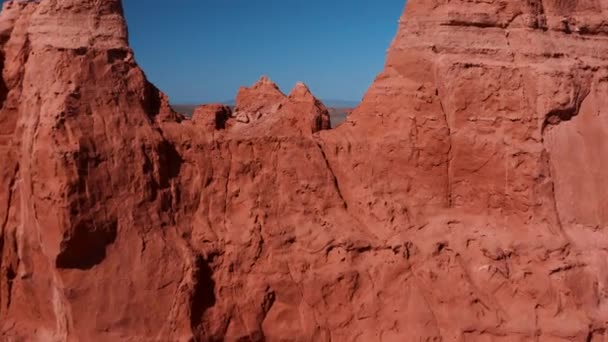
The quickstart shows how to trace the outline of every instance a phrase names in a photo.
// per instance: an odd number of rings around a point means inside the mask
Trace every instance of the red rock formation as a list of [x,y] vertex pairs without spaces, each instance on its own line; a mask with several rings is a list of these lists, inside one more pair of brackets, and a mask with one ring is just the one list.
[[606,5],[598,1],[409,1],[385,68],[347,122],[331,132],[326,108],[301,84],[287,97],[267,79],[240,91],[234,118],[225,107],[201,106],[191,121],[172,112],[164,95],[148,82],[129,50],[120,0],[43,0],[37,3],[6,2],[0,18],[2,75],[0,125],[0,339],[26,341],[280,341],[399,341],[422,340],[489,341],[599,341],[606,339],[608,266],[606,262],[608,213],[607,184],[602,174],[608,155],[608,122],[605,101],[608,82]]
[[302,118],[310,117],[312,121],[311,125],[313,133],[319,131],[331,128],[331,123],[328,109],[326,108],[324,104],[315,97],[304,83],[298,82],[289,95],[289,99],[292,104],[293,109],[290,111],[299,111]]
[[[409,1],[397,35],[388,54],[386,67],[346,125],[322,135],[323,145],[349,208],[362,222],[384,240],[409,240],[415,245],[436,243],[435,253],[431,248],[411,258],[411,274],[402,277],[401,287],[409,289],[402,300],[391,303],[401,315],[393,327],[377,327],[403,340],[439,338],[450,340],[603,340],[606,326],[605,255],[608,199],[600,165],[608,156],[608,150],[602,140],[608,134],[607,117],[604,108],[607,65],[603,56],[608,48],[604,30],[606,6],[596,1],[473,2]],[[410,296],[421,296],[417,303]]]
[[197,125],[202,126],[208,131],[218,130],[226,128],[226,123],[232,115],[232,111],[230,107],[220,104],[211,104],[207,105],[203,105],[196,108],[195,109],[192,117],[192,121]]
[[280,90],[279,87],[266,76],[262,76],[252,87],[248,88],[244,87],[240,88],[236,98],[236,102],[235,113],[241,114],[236,116],[238,120],[244,123],[248,123],[253,120],[256,120],[266,115],[271,115],[277,112],[286,97]]
[[[170,335],[165,332],[189,328],[187,314],[182,311],[169,315],[179,295],[163,296],[162,292],[184,290],[195,258],[181,255],[181,239],[174,230],[166,229],[174,222],[169,211],[177,195],[172,187],[180,158],[170,143],[164,139],[154,120],[167,115],[162,94],[148,82],[134,61],[126,40],[126,33],[120,1],[67,1],[46,0],[39,3],[6,2],[2,13],[3,41],[3,81],[7,89],[0,114],[2,124],[0,214],[1,220],[0,311],[2,340],[107,340]],[[181,284],[167,279],[183,279]],[[170,242],[162,242],[161,234]]]
[[289,96],[284,95],[276,84],[264,76],[250,88],[241,88],[237,96],[234,115],[235,121],[228,123],[236,129],[244,128],[248,131],[244,134],[254,135],[261,134],[281,135],[291,134],[295,131],[301,134],[309,134],[331,128],[329,113],[326,107],[313,95],[305,84],[300,82],[295,86]]

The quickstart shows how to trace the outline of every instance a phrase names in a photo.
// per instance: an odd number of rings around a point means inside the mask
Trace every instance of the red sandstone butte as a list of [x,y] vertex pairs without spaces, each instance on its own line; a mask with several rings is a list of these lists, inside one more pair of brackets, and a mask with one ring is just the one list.
[[0,24],[0,341],[603,341],[608,339],[608,184],[604,176],[608,155],[608,4],[593,0],[409,1],[388,55],[385,67],[348,121],[331,131],[326,108],[301,84],[287,97],[267,78],[240,92],[234,114],[223,106],[201,106],[191,121],[172,112],[165,95],[148,82],[134,60],[119,0],[43,0],[36,2],[5,1]]

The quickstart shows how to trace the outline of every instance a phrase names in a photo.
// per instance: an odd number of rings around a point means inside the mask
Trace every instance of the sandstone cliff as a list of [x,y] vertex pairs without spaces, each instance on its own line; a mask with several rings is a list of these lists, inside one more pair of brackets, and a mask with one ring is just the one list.
[[608,159],[608,53],[608,3],[591,0],[479,1],[409,0],[385,67],[348,121],[331,131],[326,108],[300,83],[287,97],[268,78],[240,91],[235,112],[223,106],[201,106],[191,121],[172,112],[164,95],[148,82],[134,61],[119,0],[42,0],[38,3],[6,2],[0,16],[0,322],[0,339],[10,341],[533,341],[601,341],[607,338],[608,310],[608,184],[603,175]]

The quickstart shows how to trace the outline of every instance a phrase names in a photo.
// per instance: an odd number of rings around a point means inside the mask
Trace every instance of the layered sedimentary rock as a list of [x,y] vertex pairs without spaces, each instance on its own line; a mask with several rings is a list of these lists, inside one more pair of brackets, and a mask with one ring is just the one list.
[[0,91],[0,337],[8,341],[415,341],[601,341],[607,337],[608,227],[608,185],[603,175],[608,157],[608,115],[605,102],[608,83],[608,6],[600,1],[409,1],[384,69],[348,121],[331,131],[326,108],[301,83],[286,97],[268,78],[240,91],[235,112],[224,106],[201,106],[190,121],[172,112],[164,95],[146,80],[129,47],[120,1],[43,0],[39,3],[6,2],[0,18],[2,80]]

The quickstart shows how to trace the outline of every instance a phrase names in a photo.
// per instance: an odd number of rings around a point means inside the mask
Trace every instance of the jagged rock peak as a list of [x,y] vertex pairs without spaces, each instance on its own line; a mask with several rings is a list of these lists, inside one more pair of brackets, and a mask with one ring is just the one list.
[[281,92],[278,86],[266,76],[262,76],[259,80],[250,87],[242,87],[240,88],[236,98],[235,112],[244,111],[253,113],[258,112],[267,112],[269,107],[273,107],[286,99],[285,94]]
[[255,83],[253,85],[251,88],[255,89],[262,88],[273,88],[280,91],[280,89],[276,83],[271,80],[268,76],[264,75],[262,75],[259,80]]
[[314,95],[312,93],[308,87],[307,85],[302,82],[298,82],[292,90],[289,96],[291,100],[306,100],[315,99]]

